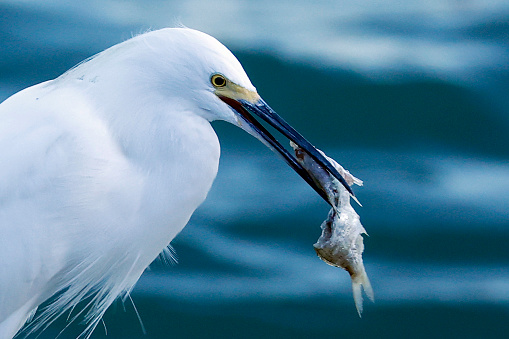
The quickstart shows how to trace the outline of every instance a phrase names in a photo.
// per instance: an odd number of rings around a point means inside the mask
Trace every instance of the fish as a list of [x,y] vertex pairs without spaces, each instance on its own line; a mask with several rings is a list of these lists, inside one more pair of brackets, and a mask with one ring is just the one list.
[[[362,317],[363,305],[362,289],[371,301],[374,301],[374,293],[363,263],[362,254],[364,250],[363,234],[367,234],[361,223],[360,218],[350,203],[351,197],[361,206],[357,198],[351,195],[339,181],[320,165],[304,150],[291,141],[291,146],[294,150],[296,159],[309,174],[314,182],[325,192],[332,207],[327,218],[321,225],[322,234],[313,246],[319,258],[329,265],[342,268],[350,274],[354,301],[359,317]],[[318,150],[338,171],[349,185],[364,185],[361,180],[355,177],[334,160]]]

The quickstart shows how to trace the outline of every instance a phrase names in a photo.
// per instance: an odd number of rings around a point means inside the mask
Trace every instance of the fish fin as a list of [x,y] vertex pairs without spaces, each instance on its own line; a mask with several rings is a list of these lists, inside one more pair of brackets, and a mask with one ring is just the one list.
[[361,207],[363,207],[359,200],[357,199],[358,198],[352,195],[349,196]]
[[352,287],[354,300],[357,311],[360,318],[362,317],[363,305],[363,300],[361,288],[361,284],[360,283],[353,280],[352,281]]
[[366,274],[365,275],[365,279],[363,283],[362,282],[363,288],[365,293],[372,302],[375,302],[374,292],[371,285],[370,281]]
[[362,273],[355,277],[352,277],[352,284],[353,296],[355,304],[359,317],[362,317],[363,305],[362,288],[366,294],[371,301],[374,302],[374,293],[372,287],[365,271],[363,269]]

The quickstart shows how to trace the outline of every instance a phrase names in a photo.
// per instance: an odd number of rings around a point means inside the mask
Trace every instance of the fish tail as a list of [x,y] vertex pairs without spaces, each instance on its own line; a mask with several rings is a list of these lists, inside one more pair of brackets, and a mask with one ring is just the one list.
[[360,272],[361,273],[351,277],[352,279],[352,287],[354,300],[357,311],[360,318],[363,310],[363,305],[362,288],[370,300],[374,302],[374,293],[368,277],[364,269]]

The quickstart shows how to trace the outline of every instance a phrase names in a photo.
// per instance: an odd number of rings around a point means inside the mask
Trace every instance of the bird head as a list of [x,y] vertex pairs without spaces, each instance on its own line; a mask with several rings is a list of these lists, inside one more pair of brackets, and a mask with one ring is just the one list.
[[[204,33],[186,28],[169,28],[145,34],[134,39],[137,46],[143,46],[136,49],[139,53],[148,54],[145,58],[132,58],[140,71],[136,79],[136,83],[144,83],[140,79],[145,78],[152,84],[157,80],[159,89],[172,105],[181,104],[184,111],[190,111],[210,121],[223,120],[238,126],[255,137],[279,155],[329,204],[326,192],[316,184],[312,174],[307,171],[297,160],[294,154],[285,148],[265,127],[273,128],[295,144],[321,167],[338,180],[353,197],[354,195],[349,185],[333,165],[308,141],[275,112],[260,96],[237,59],[224,45],[214,38]],[[141,66],[139,60],[144,60]]]
[[353,192],[348,184],[334,166],[306,139],[282,118],[262,99],[249,79],[240,63],[228,49],[214,38],[204,33],[189,29],[177,29],[189,40],[186,44],[199,62],[193,68],[193,72],[198,72],[194,77],[200,77],[200,86],[195,90],[202,95],[196,95],[203,116],[209,120],[224,120],[240,127],[255,137],[283,158],[325,201],[329,203],[326,192],[314,182],[313,177],[297,160],[293,152],[288,151],[267,129],[264,124],[272,127],[285,137],[296,144],[333,177],[340,181],[347,191],[353,196]]

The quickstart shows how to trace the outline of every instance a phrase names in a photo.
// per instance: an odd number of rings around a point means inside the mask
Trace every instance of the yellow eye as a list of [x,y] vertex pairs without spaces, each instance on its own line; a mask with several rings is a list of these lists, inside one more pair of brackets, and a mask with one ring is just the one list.
[[226,86],[226,84],[227,82],[225,77],[219,74],[214,74],[211,78],[211,83],[212,83],[214,87],[218,88]]

